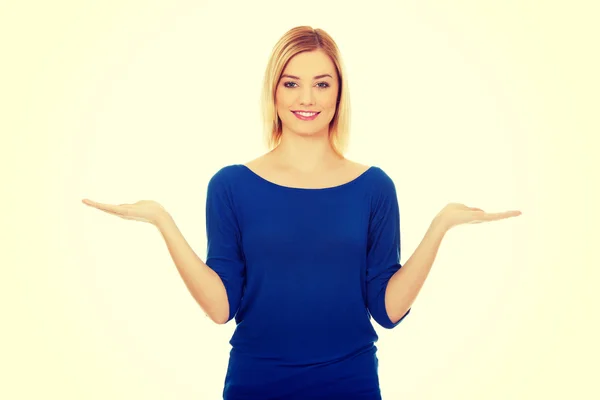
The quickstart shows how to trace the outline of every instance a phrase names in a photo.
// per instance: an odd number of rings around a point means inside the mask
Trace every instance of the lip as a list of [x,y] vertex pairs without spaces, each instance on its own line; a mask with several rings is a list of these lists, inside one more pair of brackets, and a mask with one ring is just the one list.
[[[310,121],[316,119],[320,113],[321,112],[311,111],[298,110],[295,110],[291,111],[298,119],[306,121]],[[299,112],[314,113],[316,114],[310,117],[306,117],[299,114],[297,113]]]

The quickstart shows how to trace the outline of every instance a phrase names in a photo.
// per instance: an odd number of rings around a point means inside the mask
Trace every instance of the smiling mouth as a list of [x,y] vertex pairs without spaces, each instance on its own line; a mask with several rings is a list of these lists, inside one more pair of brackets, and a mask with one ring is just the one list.
[[302,120],[312,120],[316,118],[320,113],[321,112],[310,112],[296,111],[292,111],[293,114],[298,118]]

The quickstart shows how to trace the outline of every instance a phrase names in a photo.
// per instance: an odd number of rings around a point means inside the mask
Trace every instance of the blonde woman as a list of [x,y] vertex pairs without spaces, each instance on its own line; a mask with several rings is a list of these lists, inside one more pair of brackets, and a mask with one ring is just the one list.
[[434,218],[422,242],[404,265],[400,265],[400,244],[399,209],[394,182],[381,168],[357,163],[344,157],[349,131],[349,113],[348,86],[340,53],[333,39],[323,30],[304,26],[291,29],[275,45],[264,76],[263,105],[268,153],[246,163],[225,166],[212,176],[207,189],[206,216],[208,245],[206,261],[202,261],[189,246],[167,211],[154,201],[141,201],[134,204],[110,205],[84,200],[85,204],[124,218],[145,221],[158,226],[176,266],[192,295],[209,318],[217,324],[224,324],[235,318],[236,324],[223,393],[225,400],[256,399],[319,399],[372,400],[381,399],[375,341],[379,340],[371,320],[388,329],[396,328],[408,314],[431,268],[442,239],[447,231],[458,224],[497,220],[520,215],[519,211],[487,213],[480,209],[452,203],[442,209]]

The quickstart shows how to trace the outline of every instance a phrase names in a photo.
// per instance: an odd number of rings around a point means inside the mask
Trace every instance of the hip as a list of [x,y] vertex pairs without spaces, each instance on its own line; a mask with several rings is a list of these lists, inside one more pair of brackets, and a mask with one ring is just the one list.
[[333,400],[337,399],[354,400],[382,400],[379,387],[377,349],[373,344],[341,358],[325,362],[298,364],[282,364],[273,359],[250,357],[237,353],[232,349],[228,366],[223,394],[225,400],[246,400],[259,398],[265,400],[326,399]]

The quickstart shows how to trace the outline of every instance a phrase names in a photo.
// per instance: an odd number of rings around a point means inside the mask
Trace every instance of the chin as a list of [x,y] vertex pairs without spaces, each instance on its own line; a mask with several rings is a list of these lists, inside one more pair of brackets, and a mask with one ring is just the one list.
[[316,135],[322,132],[327,132],[329,124],[321,124],[323,123],[315,124],[307,123],[303,121],[291,120],[293,121],[287,121],[287,127],[292,131],[298,134],[307,135]]
[[295,133],[300,135],[307,136],[315,136],[320,134],[325,131],[323,127],[319,127],[311,129],[306,127],[302,128],[292,129]]

